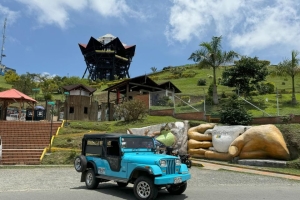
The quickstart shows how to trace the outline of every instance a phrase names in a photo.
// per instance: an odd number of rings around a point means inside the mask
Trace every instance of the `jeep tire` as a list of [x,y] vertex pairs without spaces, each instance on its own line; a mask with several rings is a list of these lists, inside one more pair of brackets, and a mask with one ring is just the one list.
[[76,156],[74,162],[74,167],[77,172],[82,172],[86,170],[87,162],[86,157],[83,155],[78,155],[80,156]]
[[186,160],[185,163],[189,169],[190,168],[192,167],[192,161],[190,160]]
[[167,189],[170,194],[179,195],[181,194],[186,190],[187,186],[187,182],[185,182],[179,185],[172,185],[169,187]]
[[137,178],[134,183],[134,193],[137,199],[142,200],[146,200],[155,199],[158,193],[158,189],[154,184],[153,180],[149,177],[145,176],[141,176]]
[[95,174],[94,169],[90,169],[86,172],[85,183],[87,188],[90,189],[96,189],[98,187],[99,183],[99,179],[96,178]]

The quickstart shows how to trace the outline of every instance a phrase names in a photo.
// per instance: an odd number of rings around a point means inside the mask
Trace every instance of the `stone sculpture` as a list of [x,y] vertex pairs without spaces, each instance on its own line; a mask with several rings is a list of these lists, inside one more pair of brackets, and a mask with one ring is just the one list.
[[289,152],[283,137],[281,133],[277,127],[273,125],[247,126],[218,126],[214,124],[202,124],[198,126],[188,129],[188,153],[195,157],[229,161],[236,157],[240,159],[253,159],[268,158],[285,160],[289,160]]

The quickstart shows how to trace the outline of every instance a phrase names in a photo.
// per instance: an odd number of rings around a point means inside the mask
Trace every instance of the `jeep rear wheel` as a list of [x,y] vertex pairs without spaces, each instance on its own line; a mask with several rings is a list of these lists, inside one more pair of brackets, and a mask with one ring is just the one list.
[[86,157],[83,155],[79,155],[81,156],[76,156],[75,160],[74,161],[74,167],[77,172],[82,172],[86,170],[87,162]]
[[94,169],[89,169],[86,173],[85,181],[86,185],[87,188],[89,189],[93,189],[97,188],[99,184],[99,180],[96,178],[95,174]]
[[158,189],[157,188],[154,184],[153,180],[151,178],[144,176],[139,176],[141,177],[137,178],[134,184],[134,193],[137,199],[142,200],[144,200],[155,199],[158,193]]
[[187,182],[185,182],[179,185],[172,185],[168,188],[167,189],[170,194],[178,195],[182,194],[186,189],[187,187]]

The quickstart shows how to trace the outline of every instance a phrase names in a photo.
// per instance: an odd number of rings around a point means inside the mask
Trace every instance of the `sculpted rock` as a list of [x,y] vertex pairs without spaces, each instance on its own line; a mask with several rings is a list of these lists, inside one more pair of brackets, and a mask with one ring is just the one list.
[[206,148],[208,148],[213,146],[212,142],[206,141],[198,141],[193,139],[189,139],[188,142],[188,148],[191,149]]
[[208,141],[212,139],[212,136],[209,134],[203,134],[206,130],[214,128],[215,124],[201,124],[201,125],[194,127],[190,128],[188,131],[188,138],[191,139],[202,141]]
[[205,158],[218,160],[227,161],[231,160],[232,158],[232,156],[230,154],[226,153],[221,153],[213,151],[209,151],[209,150],[205,152]]
[[229,148],[229,154],[233,157],[237,156],[241,159],[259,159],[272,158],[277,159],[288,160],[290,156],[286,144],[282,135],[280,131],[276,126],[272,125],[261,125],[252,127],[245,132],[234,140],[231,144]]
[[212,141],[215,151],[223,153],[227,153],[230,145],[236,138],[250,128],[250,126],[247,126],[238,125],[234,126],[216,126],[212,129],[207,129],[209,130],[205,131],[205,134],[211,134],[212,136]]

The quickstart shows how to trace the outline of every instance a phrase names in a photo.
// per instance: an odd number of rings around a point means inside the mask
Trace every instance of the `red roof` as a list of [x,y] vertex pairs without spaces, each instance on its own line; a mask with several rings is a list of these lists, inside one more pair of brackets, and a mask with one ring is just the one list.
[[22,93],[15,89],[11,89],[9,90],[5,90],[7,91],[0,92],[0,99],[23,99],[28,101],[37,102],[36,100]]

